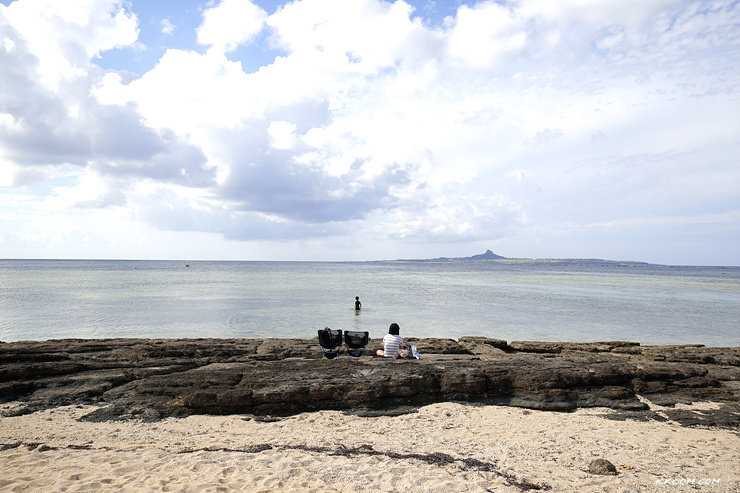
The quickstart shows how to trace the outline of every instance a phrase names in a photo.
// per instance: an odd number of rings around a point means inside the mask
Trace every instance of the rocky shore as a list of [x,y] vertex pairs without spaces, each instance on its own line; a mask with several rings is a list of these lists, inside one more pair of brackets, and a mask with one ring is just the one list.
[[[380,346],[380,340],[371,340],[364,358],[349,358],[343,353],[337,360],[324,360],[317,339],[130,339],[26,341],[0,344],[0,398],[6,417],[69,405],[97,405],[97,409],[83,418],[91,421],[133,418],[156,421],[166,417],[199,414],[249,414],[262,421],[309,411],[342,410],[364,416],[401,414],[429,404],[443,402],[471,402],[544,410],[570,411],[578,408],[605,407],[620,411],[611,415],[619,419],[674,421],[687,426],[710,426],[738,429],[740,421],[740,349],[694,346],[643,346],[628,342],[579,343],[514,342],[478,337],[462,337],[458,341],[443,339],[407,339],[407,343],[416,343],[422,355],[422,360],[388,360],[371,356]],[[687,410],[682,404],[709,401],[717,404],[701,412]]]

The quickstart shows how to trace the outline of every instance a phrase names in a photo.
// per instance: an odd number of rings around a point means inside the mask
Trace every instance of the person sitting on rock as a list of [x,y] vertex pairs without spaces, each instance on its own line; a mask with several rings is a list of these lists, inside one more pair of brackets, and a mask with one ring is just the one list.
[[400,326],[396,323],[391,323],[388,334],[384,336],[383,340],[384,350],[377,350],[377,355],[387,358],[393,358],[399,347],[403,345],[403,339],[399,336]]

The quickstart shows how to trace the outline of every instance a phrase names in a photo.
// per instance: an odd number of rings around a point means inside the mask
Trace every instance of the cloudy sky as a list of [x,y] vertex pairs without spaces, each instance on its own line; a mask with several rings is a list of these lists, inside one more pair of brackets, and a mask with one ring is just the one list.
[[0,4],[0,258],[120,258],[284,260],[358,260],[473,255],[489,249],[508,257],[591,257],[672,264],[740,265],[740,1],[629,0],[510,0],[471,2],[460,0],[298,0],[294,2],[234,0],[1,0]]

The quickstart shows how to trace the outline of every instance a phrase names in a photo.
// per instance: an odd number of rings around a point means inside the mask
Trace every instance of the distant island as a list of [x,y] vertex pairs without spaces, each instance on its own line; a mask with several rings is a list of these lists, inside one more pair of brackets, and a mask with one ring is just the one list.
[[488,260],[510,260],[505,257],[494,254],[489,248],[485,253],[468,257],[458,257],[456,258],[442,257],[431,259],[398,259],[397,262],[460,262],[465,261]]
[[485,253],[466,257],[442,257],[430,259],[398,259],[390,262],[400,262],[404,263],[433,262],[441,263],[446,262],[496,261],[502,263],[515,263],[519,264],[528,263],[570,265],[572,264],[583,265],[633,266],[641,265],[651,265],[647,262],[631,261],[618,261],[599,259],[594,258],[588,259],[579,259],[581,258],[569,259],[537,258],[510,258],[494,254],[489,248]]

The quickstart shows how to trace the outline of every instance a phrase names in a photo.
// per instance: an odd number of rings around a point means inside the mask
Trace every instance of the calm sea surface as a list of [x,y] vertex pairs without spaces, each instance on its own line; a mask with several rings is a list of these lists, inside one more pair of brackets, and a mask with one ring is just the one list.
[[[467,335],[479,335],[507,340],[582,341],[630,340],[646,344],[680,344],[699,343],[711,346],[740,346],[740,268],[534,264],[511,264],[491,262],[432,263],[359,262],[355,263],[289,262],[80,261],[1,260],[0,265],[0,337],[1,341],[124,337],[169,338],[215,337],[219,338],[312,337],[323,327],[370,331],[371,338],[382,337],[392,321],[400,324],[402,336],[456,338]],[[364,309],[357,315],[353,309],[354,296],[360,296]]]

